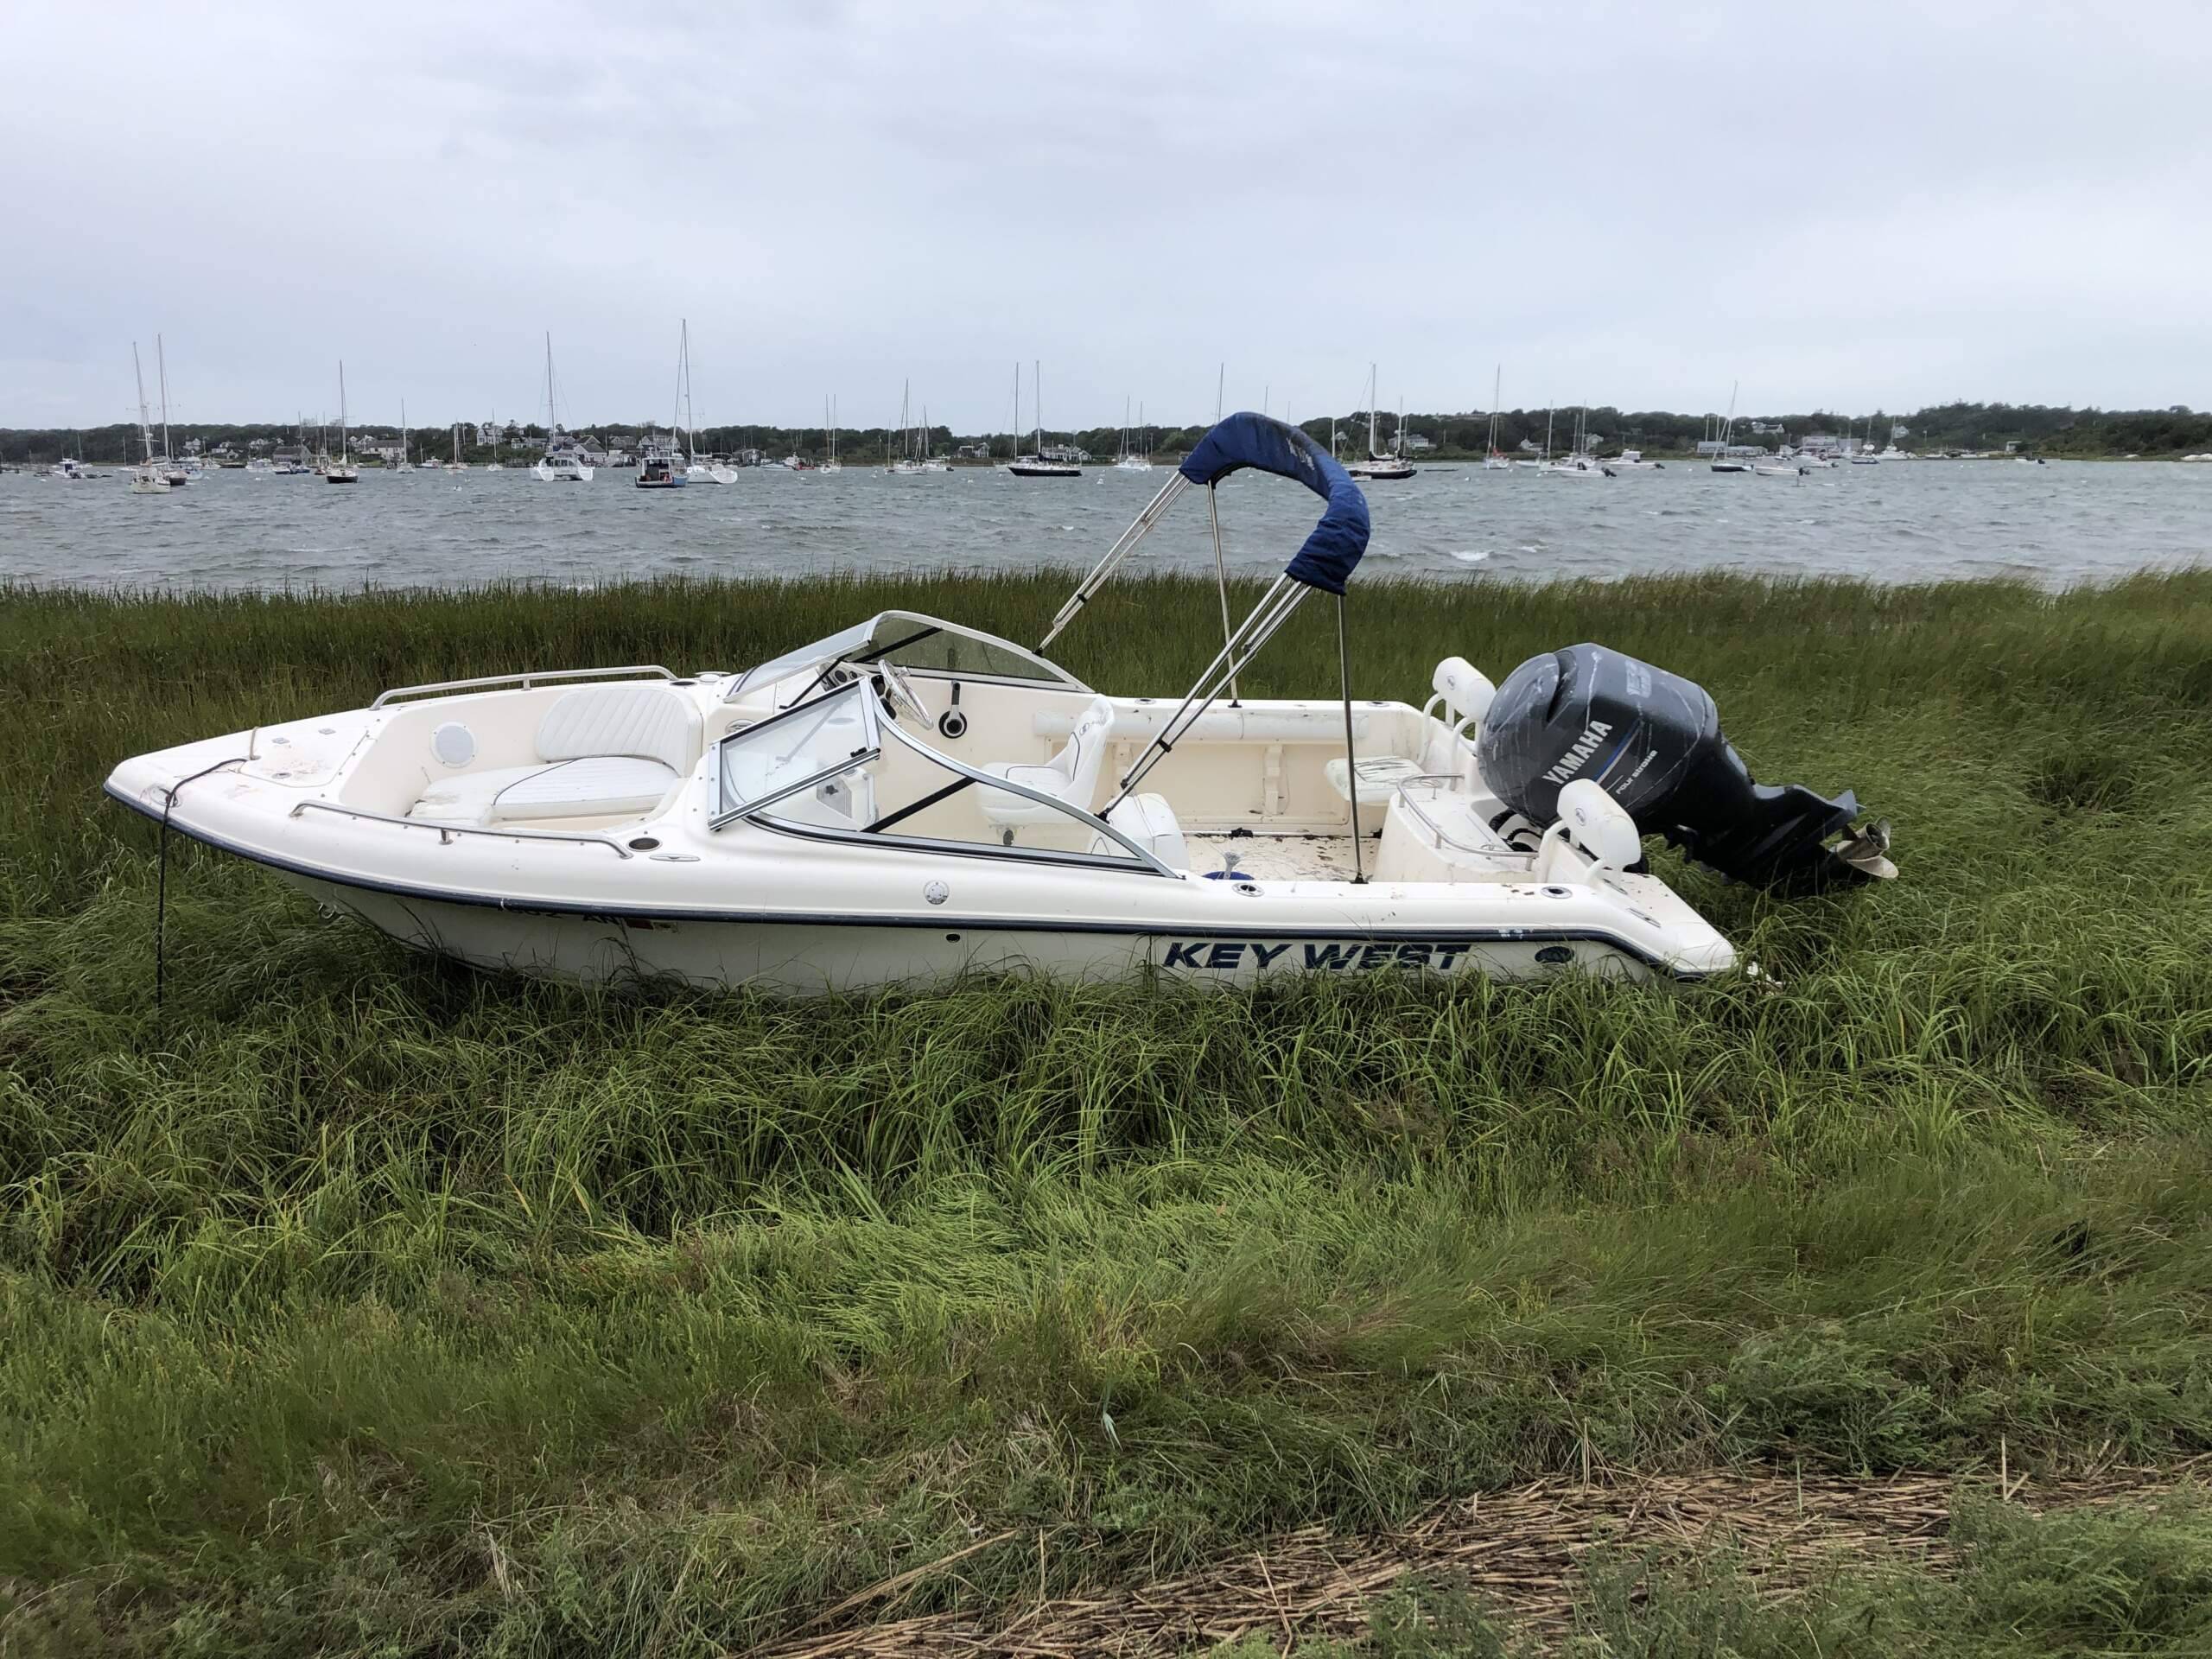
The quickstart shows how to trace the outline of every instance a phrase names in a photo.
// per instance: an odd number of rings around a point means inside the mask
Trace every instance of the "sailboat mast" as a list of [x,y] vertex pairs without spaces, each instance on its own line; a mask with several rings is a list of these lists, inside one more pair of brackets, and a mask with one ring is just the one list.
[[150,431],[138,348],[133,341],[134,376],[137,382],[143,446],[146,462],[150,465],[153,458]]
[[671,404],[671,431],[673,435],[678,429],[683,398],[685,372],[688,362],[688,318],[681,321],[679,360]]
[[1014,429],[1010,447],[1017,459],[1019,455],[1020,403],[1019,391],[1019,366],[1017,359],[1013,371],[1014,410]]
[[165,351],[162,337],[157,334],[157,367],[159,378],[163,431],[162,451],[165,459],[173,454],[169,429],[169,418],[167,397],[165,364]]
[[1035,405],[1037,422],[1037,454],[1041,457],[1043,454],[1042,433],[1041,387],[1041,359],[1033,359],[1033,372],[1034,378],[1033,400]]
[[1376,365],[1370,363],[1370,433],[1369,453],[1370,459],[1378,458],[1376,412],[1375,406],[1376,400]]
[[340,420],[341,439],[340,467],[347,465],[349,454],[346,402],[342,359],[339,365],[341,404]]

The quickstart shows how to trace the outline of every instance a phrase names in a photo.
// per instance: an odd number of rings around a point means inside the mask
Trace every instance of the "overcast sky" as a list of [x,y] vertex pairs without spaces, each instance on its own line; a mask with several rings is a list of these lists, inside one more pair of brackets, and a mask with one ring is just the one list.
[[565,420],[604,423],[669,414],[679,319],[689,316],[699,420],[814,423],[832,391],[848,427],[895,421],[904,379],[940,424],[1004,430],[1014,360],[1044,359],[1046,418],[1057,428],[1115,423],[1128,397],[1160,423],[1208,418],[1224,360],[1229,404],[1307,416],[1360,405],[1371,358],[1387,407],[1484,409],[1500,361],[1507,404],[1713,410],[1742,381],[1741,411],[1897,409],[1952,397],[2133,406],[2212,402],[2212,4],[1467,5],[1325,4],[691,7],[423,4],[184,9],[16,4],[0,29],[0,425],[100,424],[130,411],[130,344],[165,334],[174,410],[207,422],[334,412],[341,355],[355,419],[422,424],[543,410],[543,331],[550,329]]

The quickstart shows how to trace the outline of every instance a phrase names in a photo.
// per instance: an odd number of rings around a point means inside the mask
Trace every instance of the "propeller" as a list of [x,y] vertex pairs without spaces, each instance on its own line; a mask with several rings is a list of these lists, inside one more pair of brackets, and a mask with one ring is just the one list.
[[1878,819],[1851,835],[1834,849],[1836,856],[1870,880],[1894,880],[1897,874],[1897,867],[1887,855],[1891,843],[1891,826],[1887,819]]

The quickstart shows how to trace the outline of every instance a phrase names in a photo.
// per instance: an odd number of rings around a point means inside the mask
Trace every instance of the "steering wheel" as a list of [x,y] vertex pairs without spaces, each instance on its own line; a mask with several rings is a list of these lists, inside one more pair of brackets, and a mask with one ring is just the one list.
[[880,662],[873,665],[882,676],[888,700],[901,706],[925,728],[929,722],[931,716],[906,675],[895,665],[887,662]]

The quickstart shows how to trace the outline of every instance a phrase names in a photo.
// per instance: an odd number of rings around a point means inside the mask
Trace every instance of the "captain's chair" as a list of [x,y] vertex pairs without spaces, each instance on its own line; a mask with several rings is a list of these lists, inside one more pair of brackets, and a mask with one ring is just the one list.
[[[1424,716],[1440,716],[1444,730],[1430,728],[1419,757],[1384,754],[1360,757],[1357,766],[1360,804],[1375,804],[1388,801],[1399,785],[1417,777],[1442,775],[1470,779],[1472,763],[1464,740],[1470,728],[1478,725],[1496,696],[1495,684],[1462,657],[1443,658],[1433,674],[1433,696],[1424,707]],[[1327,761],[1324,776],[1340,798],[1350,799],[1350,768],[1343,757]]]
[[[1115,713],[1109,700],[1102,695],[1087,706],[1075,721],[1066,743],[1046,763],[989,763],[982,770],[1089,812],[1096,791],[1098,776],[1111,735]],[[977,791],[981,810],[990,824],[1009,833],[1020,825],[1066,823],[1066,815],[1045,804],[1008,791],[985,787]]]

